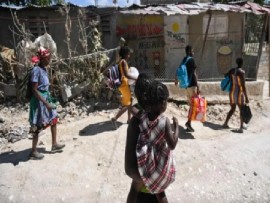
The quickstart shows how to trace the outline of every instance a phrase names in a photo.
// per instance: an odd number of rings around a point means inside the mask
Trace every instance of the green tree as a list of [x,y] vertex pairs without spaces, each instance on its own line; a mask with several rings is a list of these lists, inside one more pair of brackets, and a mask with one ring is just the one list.
[[1,0],[0,6],[2,4],[12,5],[21,6],[33,5],[46,6],[48,6],[53,4],[64,3],[65,3],[65,0]]

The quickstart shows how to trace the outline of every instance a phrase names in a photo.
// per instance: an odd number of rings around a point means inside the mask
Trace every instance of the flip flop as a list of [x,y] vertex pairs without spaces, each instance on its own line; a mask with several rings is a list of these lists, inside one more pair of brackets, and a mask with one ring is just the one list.
[[232,130],[232,132],[237,133],[243,133],[243,129],[242,128],[238,129]]
[[222,127],[224,129],[229,129],[230,128],[227,124],[223,124]]
[[194,132],[194,130],[191,126],[191,125],[187,123],[185,124],[186,128],[186,132]]

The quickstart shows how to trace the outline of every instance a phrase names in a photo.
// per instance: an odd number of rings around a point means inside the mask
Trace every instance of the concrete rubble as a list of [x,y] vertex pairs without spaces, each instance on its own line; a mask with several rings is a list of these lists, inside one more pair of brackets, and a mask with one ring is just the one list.
[[[20,124],[20,120],[23,119],[28,120],[29,117],[21,118],[17,115],[25,114],[29,110],[28,104],[20,104],[16,103],[16,98],[5,102],[1,102],[0,109],[0,146],[8,142],[16,142],[22,139],[31,138],[31,136],[28,132],[29,130],[29,126]],[[116,102],[107,101],[103,102],[98,102],[93,98],[87,98],[83,96],[78,96],[80,97],[74,98],[71,102],[67,102],[65,105],[58,104],[57,109],[60,124],[65,123],[76,121],[87,117],[91,114],[107,114],[109,118],[112,114],[111,112],[117,108],[119,104]],[[221,122],[225,121],[225,119],[230,107],[228,104],[209,104],[207,108],[207,121],[217,121]],[[169,102],[169,105],[174,105],[179,111],[173,113],[186,117],[189,109],[188,105],[184,102],[180,103],[174,100],[174,101]],[[239,113],[238,108],[230,121],[231,125],[238,127],[239,123]],[[253,111],[261,111],[263,101],[251,101]]]

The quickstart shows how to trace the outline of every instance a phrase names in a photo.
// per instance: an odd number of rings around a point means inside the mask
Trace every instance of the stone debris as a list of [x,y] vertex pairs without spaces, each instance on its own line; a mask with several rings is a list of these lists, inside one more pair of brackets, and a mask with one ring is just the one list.
[[[29,126],[25,125],[25,120],[27,122],[28,118],[24,118],[24,123],[20,123],[22,118],[17,115],[23,115],[21,114],[29,111],[29,104],[19,104],[16,99],[12,99],[4,100],[2,99],[0,103],[0,146],[5,143],[9,142],[13,143],[22,139],[31,137],[28,132],[29,132]],[[63,124],[64,123],[76,121],[82,119],[86,117],[91,113],[93,115],[99,115],[104,116],[110,118],[113,116],[112,111],[118,108],[119,105],[116,99],[114,102],[103,99],[104,101],[97,102],[95,98],[90,98],[86,95],[80,95],[71,101],[64,104],[63,105],[59,104],[57,106],[57,110],[59,118],[59,123]],[[228,104],[220,104],[216,105],[208,105],[207,110],[207,116],[206,121],[209,122],[223,124],[225,120],[230,107]],[[176,105],[176,102],[169,102],[169,107],[175,107],[178,116],[185,117],[187,116],[189,108],[187,104]],[[231,118],[229,122],[230,127],[239,127],[239,111],[237,108],[236,111]],[[256,101],[252,103],[252,107],[253,111],[262,112],[262,106],[261,102]]]
[[[14,143],[22,139],[29,138],[32,136],[29,133],[29,126],[25,125],[25,121],[27,122],[28,118],[22,118],[17,115],[22,115],[22,113],[28,112],[29,108],[28,104],[18,104],[15,99],[11,99],[13,100],[1,101],[0,108],[0,146],[5,144],[8,142]],[[101,102],[97,102],[93,99],[87,99],[81,96],[76,98],[71,101],[64,104],[65,105],[58,104],[56,108],[59,116],[59,122],[62,123],[71,122],[82,119],[86,117],[91,113],[98,111],[102,111],[99,114],[105,115],[108,111],[106,110],[117,108],[118,104],[114,102],[107,102],[109,101]],[[26,119],[22,124],[21,119]]]

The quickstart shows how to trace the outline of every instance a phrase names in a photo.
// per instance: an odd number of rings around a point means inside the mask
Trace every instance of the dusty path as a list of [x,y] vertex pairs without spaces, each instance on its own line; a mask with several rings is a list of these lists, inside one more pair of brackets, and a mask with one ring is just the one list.
[[[63,153],[50,154],[51,141],[48,129],[40,139],[39,147],[46,157],[41,161],[27,160],[32,140],[27,139],[5,146],[0,157],[0,202],[25,202],[29,203],[33,202],[57,202],[123,203],[126,199],[130,184],[130,179],[124,174],[124,153],[126,129],[126,115],[119,119],[122,124],[118,130],[114,130],[109,120],[110,112],[97,112],[82,120],[59,125],[59,139],[67,144]],[[174,153],[177,165],[177,173],[176,180],[167,191],[168,198],[172,203],[213,202],[270,202],[270,138],[269,133],[270,101],[266,100],[264,104],[265,110],[256,112],[247,131],[243,134],[236,134],[228,130],[219,129],[221,121],[209,121],[203,125],[198,122],[194,123],[195,133],[191,134],[185,133],[182,127],[186,121],[184,115],[178,114],[178,109],[170,104],[167,112],[167,116],[178,115],[180,129],[180,138]]]

